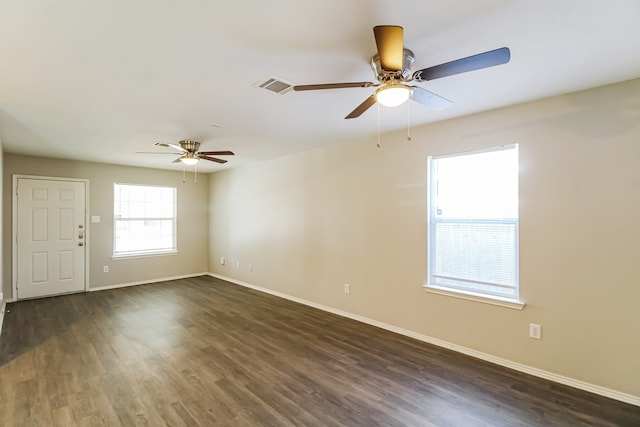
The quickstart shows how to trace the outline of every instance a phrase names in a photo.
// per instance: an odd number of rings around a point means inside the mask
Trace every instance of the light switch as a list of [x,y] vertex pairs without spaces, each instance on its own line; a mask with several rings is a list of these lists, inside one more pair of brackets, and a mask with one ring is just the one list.
[[100,223],[100,216],[91,216],[91,222],[94,223]]

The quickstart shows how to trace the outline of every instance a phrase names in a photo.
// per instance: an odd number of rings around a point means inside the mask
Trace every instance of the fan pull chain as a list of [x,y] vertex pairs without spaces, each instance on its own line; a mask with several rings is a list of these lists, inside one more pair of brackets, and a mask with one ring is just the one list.
[[194,183],[197,183],[197,162],[194,166]]
[[411,142],[410,141],[412,140],[411,136],[411,132],[410,113],[410,102],[407,102],[407,141]]
[[183,172],[183,181],[181,182],[186,183],[186,168],[183,162],[182,166]]
[[377,148],[381,148],[380,135],[380,107],[379,103],[376,103],[377,109]]

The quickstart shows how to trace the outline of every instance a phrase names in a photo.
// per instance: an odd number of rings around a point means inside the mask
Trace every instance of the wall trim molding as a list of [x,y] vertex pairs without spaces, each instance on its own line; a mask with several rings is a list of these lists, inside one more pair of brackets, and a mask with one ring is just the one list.
[[159,278],[117,284],[101,286],[97,287],[90,287],[88,291],[91,292],[113,289],[135,286],[175,280],[183,279],[201,276],[212,275],[206,272],[200,272],[202,273],[197,273],[182,275]]
[[377,327],[431,344],[448,349],[524,373],[599,395],[633,405],[640,406],[640,396],[636,396],[547,371],[482,352],[402,328],[362,316],[300,298],[218,274],[207,273],[212,277],[299,303],[331,313]]

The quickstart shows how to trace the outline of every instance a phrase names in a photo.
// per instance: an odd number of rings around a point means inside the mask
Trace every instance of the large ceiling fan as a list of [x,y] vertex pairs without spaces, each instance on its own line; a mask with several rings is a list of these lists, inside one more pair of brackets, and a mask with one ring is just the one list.
[[378,53],[371,60],[371,65],[376,75],[377,82],[358,82],[300,85],[292,87],[296,91],[302,91],[360,87],[379,87],[375,92],[344,118],[349,119],[358,117],[376,103],[389,107],[393,107],[401,104],[409,98],[428,107],[440,110],[452,104],[452,102],[421,87],[407,84],[411,82],[422,82],[507,63],[510,59],[510,50],[506,47],[493,50],[434,66],[411,72],[411,66],[414,61],[414,55],[412,51],[403,47],[403,28],[399,26],[384,25],[373,28]]
[[195,165],[200,159],[207,160],[219,163],[225,163],[228,161],[211,156],[235,155],[230,151],[198,151],[201,142],[190,140],[182,140],[177,144],[170,144],[157,142],[153,145],[170,148],[178,151],[174,153],[162,152],[141,152],[139,153],[152,154],[164,154],[179,155],[179,157],[172,162],[174,163],[183,163],[187,165]]

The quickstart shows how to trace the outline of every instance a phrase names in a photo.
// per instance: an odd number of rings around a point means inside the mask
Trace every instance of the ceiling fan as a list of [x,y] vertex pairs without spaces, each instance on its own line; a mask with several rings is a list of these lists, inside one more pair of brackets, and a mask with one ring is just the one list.
[[208,160],[219,163],[225,163],[228,161],[211,156],[235,155],[230,151],[198,151],[201,142],[190,140],[182,140],[175,144],[170,144],[157,142],[153,145],[171,148],[177,151],[177,153],[159,152],[140,152],[138,153],[151,154],[162,154],[181,155],[172,162],[175,163],[182,163],[188,165],[196,165],[200,159]]
[[418,86],[406,84],[410,82],[422,82],[503,64],[510,61],[510,50],[506,47],[493,50],[434,66],[411,72],[411,66],[414,61],[414,52],[403,47],[403,28],[399,26],[384,25],[374,27],[373,30],[378,53],[371,60],[371,66],[376,74],[377,83],[367,82],[332,83],[324,84],[297,85],[292,88],[296,91],[301,91],[346,88],[359,87],[378,87],[374,93],[344,118],[349,119],[358,117],[376,103],[389,107],[395,107],[410,99],[428,107],[440,110],[452,104],[451,101]]

